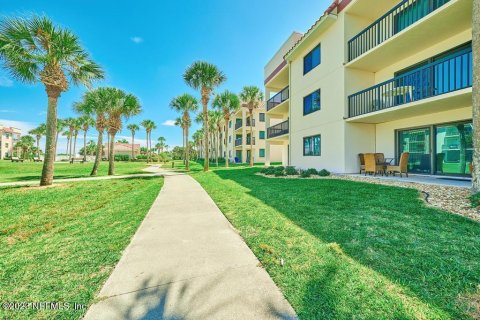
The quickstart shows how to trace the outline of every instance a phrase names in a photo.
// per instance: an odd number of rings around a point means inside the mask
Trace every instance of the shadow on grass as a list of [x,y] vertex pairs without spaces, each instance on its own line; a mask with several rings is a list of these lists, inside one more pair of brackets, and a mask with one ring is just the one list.
[[[213,172],[221,178],[232,181],[248,189],[247,193],[280,213],[302,229],[326,244],[338,244],[338,251],[371,270],[386,277],[396,287],[405,289],[401,294],[413,299],[427,307],[434,306],[445,317],[459,319],[468,317],[458,303],[459,296],[475,291],[480,282],[480,224],[469,219],[424,206],[416,190],[363,183],[329,179],[322,180],[272,179],[253,175],[260,170],[255,168],[243,170],[217,170]],[[305,290],[304,303],[324,317],[344,316],[348,313],[337,314],[334,307],[339,293],[355,295],[347,289],[330,284],[338,270],[331,266],[322,269],[322,273],[330,276],[312,279]],[[406,318],[406,314],[385,311],[395,317]],[[356,316],[352,309],[350,316]],[[251,212],[259,210],[252,207]]]

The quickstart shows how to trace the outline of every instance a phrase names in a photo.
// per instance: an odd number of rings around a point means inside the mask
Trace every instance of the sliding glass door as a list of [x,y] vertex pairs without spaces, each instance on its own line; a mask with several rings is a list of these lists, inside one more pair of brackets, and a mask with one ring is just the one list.
[[470,174],[470,165],[472,160],[473,150],[473,129],[471,121],[466,123],[460,123],[441,125],[435,127],[436,153],[436,173],[439,174],[465,175]]
[[418,128],[416,129],[412,129],[399,131],[398,139],[399,145],[398,144],[399,155],[404,152],[409,152],[408,172],[416,173],[431,174],[431,128]]

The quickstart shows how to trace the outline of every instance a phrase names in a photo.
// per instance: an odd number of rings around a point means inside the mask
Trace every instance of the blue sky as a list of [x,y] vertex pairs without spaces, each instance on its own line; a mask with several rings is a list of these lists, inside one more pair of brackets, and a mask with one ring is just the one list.
[[[128,123],[138,123],[144,119],[154,120],[158,127],[152,134],[153,139],[163,135],[170,146],[182,144],[180,128],[164,125],[178,116],[169,107],[170,100],[177,95],[187,92],[199,95],[184,84],[182,77],[184,69],[195,60],[205,60],[215,64],[227,75],[228,80],[220,90],[228,89],[238,93],[244,85],[256,85],[263,88],[263,67],[292,31],[305,32],[330,4],[332,0],[298,0],[294,1],[274,0],[239,1],[227,0],[181,1],[127,0],[72,0],[68,1],[52,0],[2,0],[0,16],[25,15],[34,13],[47,15],[58,24],[71,30],[79,36],[83,45],[95,60],[106,70],[107,79],[94,86],[114,86],[139,96],[144,111],[139,116],[129,119]],[[25,85],[10,78],[5,70],[0,69],[0,124],[15,125],[25,130],[45,121],[46,95],[42,85]],[[63,118],[76,115],[72,111],[72,103],[80,98],[85,88],[73,87],[59,99],[59,117]],[[144,131],[137,134],[139,141],[146,136]],[[95,131],[91,130],[88,136],[95,140]],[[125,129],[118,137],[130,136]],[[64,143],[60,143],[60,151],[64,150]],[[194,124],[191,133],[199,126]]]

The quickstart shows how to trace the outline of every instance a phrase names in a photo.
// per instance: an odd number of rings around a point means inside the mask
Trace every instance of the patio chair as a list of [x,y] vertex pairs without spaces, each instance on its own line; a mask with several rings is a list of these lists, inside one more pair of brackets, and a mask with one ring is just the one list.
[[365,162],[364,155],[363,153],[359,153],[358,155],[360,163],[360,172],[359,172],[361,175],[362,171],[365,171]]
[[370,173],[376,176],[377,173],[381,173],[383,176],[384,170],[384,165],[381,165],[377,164],[375,154],[371,153],[366,153],[365,155],[364,153],[365,167],[365,174]]
[[377,164],[385,164],[385,157],[383,153],[376,153],[374,154],[375,156],[375,160]]
[[401,154],[399,164],[396,166],[387,166],[386,170],[388,174],[389,173],[392,173],[395,177],[395,173],[400,173],[400,177],[402,177],[402,174],[405,173],[407,178],[408,176],[408,167],[409,153],[405,152]]

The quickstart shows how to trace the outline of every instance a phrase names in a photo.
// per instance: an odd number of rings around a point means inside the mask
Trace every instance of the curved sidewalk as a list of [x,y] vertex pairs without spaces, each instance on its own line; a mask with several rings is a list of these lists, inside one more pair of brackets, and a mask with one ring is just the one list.
[[294,311],[264,269],[260,267],[257,259],[202,187],[190,176],[157,169],[165,178],[164,186],[145,219],[136,233],[113,272],[100,291],[99,302],[91,306],[84,319],[296,319]]

